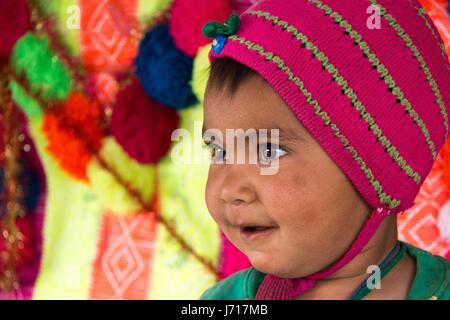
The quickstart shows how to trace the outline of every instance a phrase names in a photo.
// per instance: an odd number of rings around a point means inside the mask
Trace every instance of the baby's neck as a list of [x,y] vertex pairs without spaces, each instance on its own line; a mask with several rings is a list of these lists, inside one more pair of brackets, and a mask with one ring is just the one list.
[[[396,219],[387,219],[364,249],[349,263],[329,278],[318,280],[314,288],[295,299],[302,300],[339,299],[349,299],[355,291],[371,274],[367,272],[369,266],[374,265],[379,265],[389,254],[396,244],[397,240],[396,223]],[[413,258],[406,254],[387,274],[380,282],[382,288],[373,290],[363,299],[405,299],[407,295],[415,275],[415,262]]]

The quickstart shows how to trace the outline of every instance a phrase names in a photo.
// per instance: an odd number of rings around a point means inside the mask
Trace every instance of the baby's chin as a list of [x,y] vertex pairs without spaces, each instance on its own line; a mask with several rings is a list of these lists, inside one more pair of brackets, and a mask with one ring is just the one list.
[[297,278],[307,276],[308,274],[302,272],[301,267],[292,266],[288,263],[283,262],[283,260],[278,258],[277,254],[272,254],[265,252],[257,251],[259,252],[250,252],[246,254],[250,261],[253,267],[259,271],[267,274],[271,274],[281,278]]

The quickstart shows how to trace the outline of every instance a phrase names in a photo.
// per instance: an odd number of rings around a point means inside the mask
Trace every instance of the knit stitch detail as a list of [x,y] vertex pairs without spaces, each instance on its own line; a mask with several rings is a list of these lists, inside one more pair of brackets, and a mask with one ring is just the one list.
[[437,35],[435,31],[430,24],[426,17],[427,12],[424,8],[420,8],[414,7],[410,0],[410,2],[411,6],[416,10],[418,15],[422,18],[426,26],[432,34],[437,44],[441,50],[441,54],[444,59],[447,62],[445,63],[447,70],[449,70],[450,72],[450,68],[448,58],[445,47],[444,43],[442,43],[441,38]]
[[398,207],[402,201],[396,199],[385,193],[379,181],[375,177],[372,171],[365,162],[353,146],[351,146],[348,140],[340,131],[336,124],[332,122],[327,112],[323,111],[322,110],[318,102],[313,98],[311,93],[305,88],[304,84],[292,71],[279,56],[267,51],[261,46],[246,39],[246,38],[235,35],[230,35],[229,40],[235,41],[246,46],[249,49],[257,52],[262,56],[264,56],[266,60],[275,63],[279,69],[284,71],[287,75],[289,80],[294,82],[299,88],[302,93],[306,98],[307,103],[313,107],[316,115],[318,115],[323,121],[325,125],[330,127],[342,143],[344,147],[353,157],[357,162],[360,168],[364,173],[375,190],[379,199],[382,204],[388,204],[391,209]]
[[397,35],[402,38],[405,42],[407,47],[413,52],[413,56],[419,60],[421,68],[425,74],[427,82],[431,85],[432,90],[436,97],[436,101],[440,108],[440,112],[444,120],[444,124],[446,132],[446,138],[448,135],[448,118],[445,106],[442,99],[441,93],[426,63],[424,59],[410,37],[405,31],[397,22],[395,18],[391,14],[387,13],[387,9],[380,4],[375,0],[371,0],[372,5],[375,5],[379,7],[381,16],[386,18],[389,22],[389,25],[397,31]]
[[329,60],[325,53],[319,50],[317,46],[310,41],[307,36],[303,34],[294,26],[276,16],[272,15],[268,12],[259,10],[257,11],[251,10],[246,12],[246,13],[266,18],[264,19],[271,21],[276,25],[284,26],[283,28],[294,35],[296,39],[302,43],[304,47],[313,52],[313,56],[319,60],[324,68],[331,74],[333,79],[339,84],[345,94],[349,97],[352,102],[352,105],[360,112],[361,116],[369,126],[370,131],[376,136],[378,142],[382,144],[387,152],[391,157],[409,177],[413,178],[416,184],[420,184],[421,178],[419,174],[412,169],[405,159],[401,156],[396,148],[387,137],[383,135],[381,128],[377,125],[372,117],[360,100],[352,88],[350,88],[347,81],[343,77],[338,70]]
[[341,27],[345,29],[348,35],[355,40],[355,44],[362,50],[369,60],[380,74],[381,75],[380,79],[384,81],[389,87],[391,92],[405,108],[405,112],[413,118],[415,124],[419,126],[422,133],[424,135],[426,144],[428,145],[433,159],[436,159],[437,155],[433,141],[432,141],[428,130],[426,126],[415,110],[413,108],[411,104],[405,96],[402,90],[397,86],[396,82],[390,74],[386,67],[382,64],[378,58],[371,50],[368,44],[362,40],[362,36],[338,13],[328,6],[317,0],[308,0],[309,2],[314,3],[317,8],[323,10],[325,14],[331,16]]

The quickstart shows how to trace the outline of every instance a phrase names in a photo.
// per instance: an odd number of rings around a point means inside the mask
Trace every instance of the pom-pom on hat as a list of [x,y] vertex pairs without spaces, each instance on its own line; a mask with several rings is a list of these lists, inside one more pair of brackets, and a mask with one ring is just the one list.
[[232,11],[232,6],[229,0],[175,0],[172,5],[171,9],[170,28],[170,32],[174,40],[175,45],[184,53],[191,57],[195,57],[199,48],[208,43],[208,39],[202,36],[201,30],[204,23],[213,19],[220,20],[226,19]]
[[111,119],[111,133],[130,157],[142,164],[156,164],[168,151],[171,144],[171,136],[173,131],[178,128],[179,120],[179,116],[176,110],[164,106],[150,98],[143,89],[139,79],[134,78],[132,82],[122,91],[118,94]]
[[[379,0],[363,1],[341,0],[262,0],[239,15],[239,27],[231,33],[203,33],[208,37],[214,37],[208,60],[229,57],[256,71],[272,86],[301,122],[352,182],[365,200],[373,208],[373,212],[348,252],[330,268],[301,279],[283,279],[270,275],[266,276],[257,293],[256,299],[291,299],[312,288],[316,280],[331,275],[356,256],[367,243],[387,215],[401,212],[410,208],[438,153],[448,137],[449,129],[448,115],[450,104],[450,66],[447,55],[442,53],[443,43],[436,28],[417,0]],[[380,27],[373,23],[367,9],[370,4],[379,14]]]
[[45,114],[42,126],[42,129],[48,141],[46,148],[47,150],[59,164],[61,168],[68,172],[71,176],[84,182],[88,182],[87,171],[87,167],[92,158],[94,152],[98,151],[101,147],[102,143],[103,133],[98,124],[100,117],[101,111],[99,103],[94,100],[90,102],[82,93],[72,92],[66,101],[57,108],[55,112]]
[[170,34],[168,25],[162,24],[156,26],[146,34],[140,44],[138,54],[135,61],[136,69],[136,74],[139,78],[144,89],[150,97],[167,106],[178,110],[195,105],[198,101],[189,83],[192,77],[193,58],[186,55],[176,47]]

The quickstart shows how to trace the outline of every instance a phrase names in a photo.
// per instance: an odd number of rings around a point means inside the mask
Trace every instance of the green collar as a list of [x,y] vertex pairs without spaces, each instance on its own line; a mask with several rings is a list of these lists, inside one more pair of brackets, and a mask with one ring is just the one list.
[[450,299],[450,261],[444,258],[437,256],[408,244],[406,244],[408,253],[414,258],[416,259],[416,274],[410,290],[407,296],[407,300],[420,300],[429,299],[433,300],[440,299]]
[[[435,256],[428,252],[420,249],[404,242],[400,243],[405,248],[407,253],[416,260],[416,274],[409,292],[407,296],[406,300],[450,299],[450,261],[439,256]],[[255,296],[258,288],[266,275],[254,268],[250,268],[249,272],[247,272],[244,281],[244,294],[251,300],[255,300]]]

